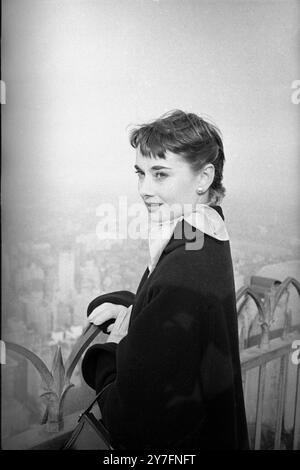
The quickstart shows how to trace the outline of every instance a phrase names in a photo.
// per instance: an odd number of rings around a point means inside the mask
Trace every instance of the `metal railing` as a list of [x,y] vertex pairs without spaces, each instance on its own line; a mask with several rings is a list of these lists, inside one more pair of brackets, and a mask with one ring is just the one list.
[[[237,302],[248,296],[254,301],[258,312],[258,322],[261,328],[261,333],[257,345],[245,349],[241,348],[240,354],[244,389],[245,402],[247,411],[248,376],[250,370],[258,369],[257,386],[256,415],[252,448],[257,449],[261,448],[264,403],[268,366],[275,360],[280,360],[277,388],[277,411],[275,419],[273,449],[280,449],[282,445],[282,433],[284,425],[284,419],[285,403],[287,395],[287,379],[289,368],[296,368],[295,381],[294,417],[291,448],[296,449],[300,447],[300,366],[298,362],[293,363],[291,359],[294,344],[300,344],[300,315],[296,324],[291,325],[291,312],[286,304],[284,312],[284,326],[277,331],[277,337],[270,339],[270,327],[273,321],[276,309],[283,294],[288,292],[289,287],[293,286],[300,298],[300,284],[296,279],[289,277],[276,288],[267,293],[263,302],[251,287],[242,287],[237,293]],[[242,313],[240,308],[237,313]]]
[[[258,344],[248,347],[247,341],[243,340],[240,353],[246,406],[247,405],[248,381],[249,370],[258,369],[256,416],[253,449],[261,449],[261,443],[263,420],[263,406],[268,364],[276,359],[280,358],[280,369],[278,387],[278,403],[275,427],[274,449],[280,448],[287,384],[287,375],[290,363],[293,341],[300,339],[300,318],[296,325],[291,325],[290,311],[286,310],[284,313],[286,318],[280,337],[270,339],[270,326],[273,320],[276,308],[282,296],[291,286],[295,288],[300,298],[300,283],[295,279],[289,277],[274,290],[266,294],[264,302],[251,287],[247,286],[237,290],[237,303],[244,299],[251,298],[256,305],[258,321],[261,331],[257,338]],[[9,342],[5,343],[8,351],[14,351],[29,360],[39,373],[42,380],[43,391],[40,397],[46,401],[46,411],[41,420],[41,429],[26,432],[21,435],[6,439],[2,448],[20,448],[12,446],[21,446],[21,448],[59,448],[58,444],[67,439],[75,425],[79,412],[71,416],[64,417],[64,403],[69,390],[74,386],[71,382],[72,374],[82,355],[90,344],[100,332],[99,328],[90,324],[83,333],[74,346],[70,355],[64,364],[60,348],[58,345],[50,371],[47,366],[36,354],[21,346]],[[300,424],[300,365],[293,365],[297,370],[292,449],[300,448],[299,438]],[[242,310],[241,306],[237,308],[239,316]]]

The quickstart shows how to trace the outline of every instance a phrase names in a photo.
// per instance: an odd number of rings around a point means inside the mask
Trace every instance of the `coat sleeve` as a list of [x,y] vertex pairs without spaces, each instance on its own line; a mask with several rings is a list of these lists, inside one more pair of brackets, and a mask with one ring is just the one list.
[[[113,343],[107,343],[105,344],[96,344],[88,349],[83,359],[82,366],[82,374],[85,381],[90,387],[96,389],[98,382],[104,386],[113,380],[116,372],[115,359],[117,344]],[[129,291],[116,291],[101,295],[92,300],[88,306],[87,311],[87,317],[91,314],[95,308],[106,302],[113,303],[117,305],[123,305],[127,307],[134,303],[135,296],[136,295]],[[101,367],[96,374],[97,365],[97,361],[101,354]],[[102,330],[105,325],[107,325],[112,321],[108,320],[101,327]]]
[[[148,302],[132,323],[127,336],[117,346],[107,342],[104,346],[111,349],[110,353],[94,350],[93,372],[95,376],[94,385],[98,393],[111,379],[111,386],[108,387],[99,401],[103,419],[114,441],[127,448],[154,448],[171,446],[183,439],[192,431],[204,432],[207,409],[206,404],[208,399],[222,393],[232,382],[232,373],[226,329],[222,323],[222,306],[216,298],[207,294],[199,295],[199,289],[194,290],[178,285],[168,285],[164,280],[150,287]],[[87,368],[88,356],[83,367]]]

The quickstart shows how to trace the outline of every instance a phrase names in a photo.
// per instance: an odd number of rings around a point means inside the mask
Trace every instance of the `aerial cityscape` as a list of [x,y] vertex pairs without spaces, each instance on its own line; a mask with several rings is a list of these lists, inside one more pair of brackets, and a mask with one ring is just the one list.
[[[64,360],[68,357],[76,340],[81,334],[87,323],[86,313],[88,304],[98,295],[121,289],[135,291],[148,262],[147,239],[100,240],[96,232],[96,205],[77,213],[57,213],[41,223],[42,217],[38,219],[40,223],[35,226],[27,224],[24,216],[23,226],[16,235],[12,234],[3,240],[2,322],[4,339],[24,346],[38,355],[50,368],[56,347],[60,344]],[[255,214],[246,212],[239,205],[233,213],[228,205],[224,210],[230,234],[236,289],[249,282],[250,277],[266,266],[299,259],[300,238],[295,227],[284,231],[288,223],[282,215],[273,214],[262,218],[258,209]],[[40,397],[40,378],[28,361],[15,355],[10,355],[3,376],[3,410],[2,431],[6,437],[38,424],[42,413]],[[83,385],[79,369],[71,380],[79,387]],[[28,219],[33,216],[28,208]]]

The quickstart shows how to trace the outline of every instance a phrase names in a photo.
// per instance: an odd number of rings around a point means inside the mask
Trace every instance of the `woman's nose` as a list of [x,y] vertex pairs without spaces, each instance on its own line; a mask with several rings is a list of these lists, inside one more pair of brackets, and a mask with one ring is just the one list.
[[142,197],[149,196],[153,196],[155,193],[152,180],[151,181],[151,177],[144,176],[144,178],[143,179],[139,181],[139,192],[141,196]]

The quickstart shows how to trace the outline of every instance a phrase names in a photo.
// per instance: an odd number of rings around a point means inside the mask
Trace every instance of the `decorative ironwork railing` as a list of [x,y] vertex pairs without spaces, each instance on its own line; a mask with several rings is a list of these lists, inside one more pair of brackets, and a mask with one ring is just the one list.
[[7,351],[12,351],[21,355],[31,362],[39,374],[42,380],[42,393],[40,397],[46,400],[46,411],[41,420],[41,424],[46,424],[46,428],[48,432],[57,432],[61,430],[64,424],[63,419],[63,408],[66,396],[70,388],[74,386],[71,382],[71,378],[74,370],[79,360],[84,352],[92,341],[101,331],[99,327],[89,324],[74,346],[70,355],[64,364],[60,346],[57,347],[53,360],[51,372],[43,360],[39,358],[36,354],[24,347],[10,342],[5,342]]
[[[284,312],[285,318],[284,325],[280,332],[280,337],[270,338],[270,328],[274,318],[275,311],[282,297],[292,285],[300,296],[300,284],[296,279],[289,277],[276,288],[265,294],[264,301],[250,286],[245,286],[239,289],[236,295],[237,303],[252,298],[257,309],[257,322],[260,326],[261,331],[257,338],[258,344],[250,347],[245,338],[240,342],[241,348],[241,362],[244,385],[245,400],[247,403],[248,393],[248,372],[258,367],[256,415],[255,423],[253,448],[259,449],[261,445],[263,406],[268,364],[280,357],[280,369],[278,387],[278,403],[275,427],[274,449],[280,447],[285,401],[287,389],[287,377],[289,365],[289,358],[292,351],[292,345],[295,340],[300,339],[300,318],[293,326],[291,320],[291,312],[286,308]],[[59,345],[53,359],[51,371],[47,366],[36,354],[21,346],[9,342],[5,343],[7,351],[14,351],[29,360],[39,373],[42,380],[42,390],[41,398],[46,401],[46,411],[41,420],[41,424],[48,433],[49,438],[44,439],[44,447],[47,440],[53,442],[53,435],[66,435],[74,425],[74,419],[64,418],[64,405],[66,396],[73,385],[71,382],[72,374],[82,355],[90,344],[102,330],[90,323],[74,346],[70,355],[64,363]],[[300,430],[300,367],[298,363],[296,370],[293,433],[292,449],[300,445],[298,434]],[[246,303],[241,303],[237,308],[239,318]],[[37,448],[36,443],[32,442],[27,448]]]
[[[261,333],[258,337],[258,345],[245,348],[241,347],[240,353],[244,386],[246,409],[249,392],[249,383],[252,382],[250,390],[253,394],[257,385],[257,399],[254,407],[255,413],[254,432],[249,432],[254,449],[261,449],[261,444],[264,406],[265,390],[267,380],[276,367],[273,362],[279,359],[280,363],[278,370],[277,390],[276,395],[277,399],[276,414],[274,421],[274,432],[273,449],[280,449],[282,444],[281,438],[284,425],[284,414],[287,396],[288,375],[289,369],[293,368],[295,392],[293,399],[288,405],[293,407],[293,417],[292,436],[290,448],[295,449],[300,445],[300,363],[293,364],[291,358],[293,344],[300,344],[300,313],[296,322],[292,325],[291,312],[288,308],[289,288],[293,285],[300,299],[300,283],[295,279],[288,276],[280,285],[266,293],[263,301],[251,287],[242,287],[237,293],[237,302],[248,296],[254,301],[258,312],[258,323],[261,329]],[[278,334],[270,340],[271,326],[275,321],[275,313],[283,294],[287,294],[287,300],[282,312],[284,318],[282,327],[274,332]],[[258,375],[253,374],[254,369],[258,369]],[[241,314],[241,307],[237,312]],[[252,375],[249,380],[249,373]]]

